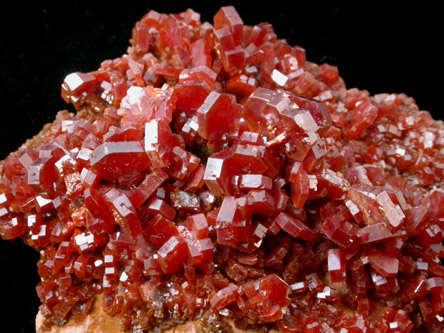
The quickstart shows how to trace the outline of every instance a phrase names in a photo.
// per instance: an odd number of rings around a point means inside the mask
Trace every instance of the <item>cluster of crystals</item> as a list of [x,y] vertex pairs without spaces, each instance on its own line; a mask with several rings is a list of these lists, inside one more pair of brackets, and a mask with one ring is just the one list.
[[335,66],[307,62],[304,49],[277,38],[270,23],[245,26],[234,8],[227,6],[215,13],[213,24],[200,22],[200,15],[190,9],[182,13],[168,15],[150,11],[135,25],[128,53],[117,59],[104,61],[96,72],[68,74],[62,86],[62,97],[78,111],[76,115],[60,111],[55,121],[0,164],[0,235],[5,239],[21,238],[42,253],[37,267],[42,280],[37,288],[46,327],[87,315],[96,294],[103,293],[103,310],[110,315],[120,314],[123,329],[137,328],[145,330],[194,319],[205,320],[209,328],[220,329],[228,319],[239,328],[274,327],[284,332],[408,332],[414,328],[443,331],[444,315],[443,221],[444,217],[444,126],[403,94],[370,95],[367,91],[347,89]]

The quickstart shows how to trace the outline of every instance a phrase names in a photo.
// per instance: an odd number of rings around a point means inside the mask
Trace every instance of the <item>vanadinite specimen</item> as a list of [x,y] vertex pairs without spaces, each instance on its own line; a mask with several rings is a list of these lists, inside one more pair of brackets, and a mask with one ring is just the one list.
[[285,332],[375,332],[444,331],[444,268],[442,264],[444,216],[444,124],[418,108],[413,99],[403,94],[381,94],[371,97],[368,92],[346,87],[335,66],[307,62],[304,49],[277,38],[270,23],[245,26],[235,9],[228,5],[217,12],[212,23],[201,23],[199,14],[190,9],[182,13],[168,15],[150,11],[135,25],[127,54],[119,58],[102,62],[97,72],[68,74],[62,85],[62,98],[76,108],[77,113],[60,112],[54,122],[0,163],[0,235],[7,240],[19,238],[42,253],[37,267],[42,280],[37,287],[45,329],[72,320],[82,321],[98,298],[107,316],[119,316],[122,330],[147,330],[170,327],[189,320],[200,320],[210,330],[218,331],[230,323],[241,329],[276,329]]

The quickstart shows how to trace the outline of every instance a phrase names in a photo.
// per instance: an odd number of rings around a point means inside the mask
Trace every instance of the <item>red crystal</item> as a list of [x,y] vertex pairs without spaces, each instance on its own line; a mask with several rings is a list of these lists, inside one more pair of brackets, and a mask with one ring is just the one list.
[[385,223],[380,222],[360,229],[358,232],[359,236],[362,241],[362,243],[368,243],[375,242],[389,238],[393,237],[393,235],[389,229],[387,227]]
[[174,147],[179,145],[179,141],[173,134],[167,122],[163,117],[159,119],[155,119],[145,123],[145,150],[152,165],[156,168],[163,168],[167,166],[171,163],[171,154]]
[[86,91],[94,86],[96,82],[96,79],[92,74],[76,72],[68,75],[64,80],[62,86],[62,90],[61,94],[63,98],[67,103],[71,103],[76,104],[80,98],[82,93]]
[[140,221],[137,212],[127,196],[122,192],[115,189],[110,189],[104,196],[112,213],[117,224],[121,226],[124,231],[129,233],[135,237],[141,233],[142,229]]
[[360,240],[358,237],[358,229],[348,221],[340,219],[335,216],[331,217],[327,217],[321,227],[321,229],[327,238],[328,238],[339,245],[345,248],[353,248],[359,245]]
[[227,27],[233,36],[234,43],[237,45],[241,44],[243,40],[244,27],[243,22],[236,10],[233,6],[227,6],[221,8],[214,16],[214,26],[216,30],[225,27]]
[[217,310],[222,309],[236,302],[236,299],[239,287],[233,284],[230,284],[230,285],[218,291],[210,300],[210,302],[213,308]]
[[141,206],[160,186],[168,177],[168,176],[163,169],[157,169],[151,173],[147,174],[141,184],[135,189],[131,195],[131,200],[135,208],[137,208]]
[[308,62],[304,48],[280,40],[269,23],[246,26],[233,6],[225,6],[215,13],[213,22],[200,23],[200,15],[192,10],[170,15],[149,11],[134,27],[128,52],[120,58],[104,61],[95,72],[69,74],[62,83],[62,98],[77,110],[77,114],[62,112],[38,136],[0,162],[0,235],[8,241],[19,237],[42,254],[37,269],[43,281],[36,287],[47,329],[91,312],[96,293],[103,293],[103,309],[107,315],[116,315],[126,330],[153,331],[198,318],[210,329],[224,330],[227,318],[239,329],[262,330],[278,329],[284,332],[375,332],[444,331],[444,270],[443,266],[444,170],[444,127],[404,94],[371,94],[345,85],[336,66]]
[[330,249],[328,253],[328,269],[331,282],[341,282],[345,281],[347,276],[346,273],[346,263],[344,255],[342,249]]
[[199,126],[198,132],[200,136],[211,141],[217,141],[229,134],[230,130],[234,130],[234,125],[239,113],[234,96],[227,94],[223,94],[213,91],[212,91],[197,111],[198,126]]
[[370,265],[378,272],[384,276],[388,277],[392,276],[396,276],[398,272],[399,263],[398,259],[391,257],[388,256],[383,253],[376,253],[374,254],[370,254],[368,258]]
[[174,236],[178,236],[179,234],[176,226],[173,222],[168,220],[164,217],[162,215],[158,214],[151,219],[148,224],[144,232],[145,238],[152,244],[157,248],[159,248],[169,239]]
[[191,233],[198,239],[203,239],[208,238],[209,233],[208,230],[208,223],[204,214],[200,213],[202,214],[192,215],[191,215],[187,217],[187,226]]
[[91,154],[90,161],[92,166],[103,179],[110,180],[117,180],[123,173],[132,172],[140,172],[146,169],[150,165],[149,160],[140,141],[125,141],[123,142],[106,142],[95,149]]
[[168,205],[164,200],[157,198],[152,198],[147,204],[147,212],[151,214],[151,215],[155,215],[158,213],[165,217],[165,218],[170,220],[174,220],[176,213],[175,209]]
[[253,174],[245,174],[240,176],[238,182],[238,186],[240,190],[249,190],[256,189],[271,190],[272,186],[272,178],[263,175]]
[[172,236],[168,241],[164,243],[157,253],[158,255],[158,261],[161,268],[163,272],[169,274],[177,272],[182,269],[182,265],[187,257],[187,252],[185,240],[180,237]]
[[370,99],[366,99],[360,103],[360,104],[350,111],[348,118],[348,122],[343,131],[344,135],[349,138],[356,138],[362,135],[373,123],[376,119],[378,115],[378,110],[377,108]]
[[[302,208],[307,200],[309,193],[310,189],[309,178],[307,173],[304,169],[302,165],[300,166],[295,174],[294,170],[297,162],[296,162],[292,169],[290,179],[291,185],[291,197],[295,208]],[[291,179],[294,179],[293,182]]]
[[275,218],[276,223],[288,234],[295,238],[301,238],[308,241],[314,241],[317,236],[309,227],[302,222],[292,217],[286,213],[282,212]]

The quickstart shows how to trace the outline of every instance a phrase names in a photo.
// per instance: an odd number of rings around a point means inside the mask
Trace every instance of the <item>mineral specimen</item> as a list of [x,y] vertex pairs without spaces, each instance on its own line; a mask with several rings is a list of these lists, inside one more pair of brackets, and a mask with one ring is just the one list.
[[68,320],[83,321],[98,300],[106,316],[119,316],[122,330],[166,328],[188,321],[201,321],[210,330],[220,330],[229,322],[241,329],[277,329],[283,332],[407,332],[415,330],[444,331],[443,219],[444,215],[444,126],[403,94],[381,94],[372,96],[366,91],[347,88],[335,66],[308,62],[304,49],[278,38],[270,24],[245,25],[233,6],[225,6],[214,15],[213,24],[200,21],[200,15],[192,10],[170,15],[149,11],[134,27],[128,52],[119,58],[104,61],[96,72],[68,74],[62,85],[62,98],[76,108],[76,115],[62,110],[51,124],[0,163],[0,234],[4,240],[19,238],[42,253],[37,267],[42,280],[37,287],[44,327],[63,326]]

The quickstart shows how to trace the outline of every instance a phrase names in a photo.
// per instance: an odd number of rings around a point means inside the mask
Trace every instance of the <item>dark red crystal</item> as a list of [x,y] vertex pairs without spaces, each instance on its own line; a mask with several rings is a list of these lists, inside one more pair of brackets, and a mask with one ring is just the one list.
[[443,219],[444,215],[444,127],[404,94],[382,94],[371,96],[368,92],[346,87],[336,66],[308,62],[304,49],[277,38],[271,24],[245,25],[233,6],[224,6],[214,15],[213,23],[201,23],[199,14],[190,9],[178,14],[147,13],[133,28],[130,48],[123,57],[102,62],[97,72],[68,74],[61,87],[62,98],[76,107],[77,115],[61,111],[35,140],[31,140],[0,163],[0,235],[8,241],[19,237],[42,254],[37,268],[42,280],[37,287],[45,327],[62,324],[71,318],[79,318],[90,311],[96,294],[103,293],[103,309],[107,315],[120,315],[124,330],[151,331],[198,318],[211,328],[223,330],[226,320],[241,329],[267,330],[275,328],[284,332],[377,332],[444,331]]

